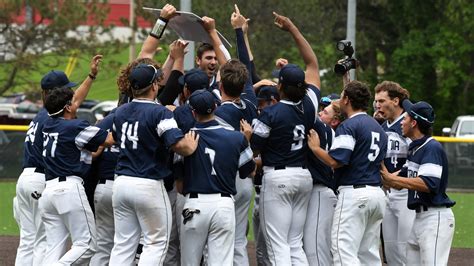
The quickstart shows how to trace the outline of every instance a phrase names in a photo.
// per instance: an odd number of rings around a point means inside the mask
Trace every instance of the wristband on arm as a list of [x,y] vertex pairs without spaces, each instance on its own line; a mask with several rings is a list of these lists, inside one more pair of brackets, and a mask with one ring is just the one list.
[[160,39],[162,36],[165,30],[168,23],[168,20],[162,17],[159,17],[149,35],[157,39]]

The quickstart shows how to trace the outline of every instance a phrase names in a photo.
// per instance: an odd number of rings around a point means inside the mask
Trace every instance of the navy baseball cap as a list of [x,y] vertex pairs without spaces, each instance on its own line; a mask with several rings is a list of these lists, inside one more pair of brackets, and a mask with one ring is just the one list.
[[183,86],[186,85],[186,86],[190,92],[193,92],[197,90],[204,89],[208,89],[209,87],[209,78],[207,74],[207,73],[200,69],[196,68],[194,68],[185,73],[185,75],[181,76],[178,80],[179,84]]
[[43,90],[47,90],[55,88],[67,87],[69,88],[74,87],[78,84],[70,81],[64,72],[56,70],[52,70],[45,75],[44,75],[41,81],[41,87]]
[[139,90],[147,87],[151,85],[155,80],[161,76],[161,70],[158,69],[154,66],[150,64],[149,65],[145,64],[139,64],[133,68],[129,76],[129,80],[131,85],[132,90]]
[[292,86],[301,87],[306,86],[305,79],[305,72],[298,66],[294,64],[288,64],[281,68],[281,69],[279,73],[279,83]]
[[205,115],[210,114],[213,112],[216,107],[215,99],[211,92],[208,91],[204,89],[200,89],[202,90],[197,90],[194,92],[192,94],[189,98],[189,104],[192,110],[199,114]]
[[403,102],[403,107],[406,112],[414,119],[418,122],[427,125],[431,125],[434,123],[435,119],[435,114],[434,110],[431,105],[426,102],[422,101],[420,101],[414,104],[410,101],[410,100],[406,99]]
[[278,90],[276,86],[263,86],[259,88],[259,93],[258,91],[257,99],[260,100],[270,101],[273,99],[280,100],[280,96]]
[[321,98],[320,101],[320,105],[324,107],[325,107],[331,104],[332,101],[340,99],[340,95],[336,94],[337,93],[333,93]]

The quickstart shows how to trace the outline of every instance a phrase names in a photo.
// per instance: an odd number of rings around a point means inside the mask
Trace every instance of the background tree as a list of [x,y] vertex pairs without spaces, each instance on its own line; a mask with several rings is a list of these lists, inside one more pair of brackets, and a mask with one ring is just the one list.
[[[14,86],[26,89],[33,86],[37,86],[37,80],[32,81],[30,77],[40,69],[48,68],[53,69],[65,61],[74,52],[77,56],[88,55],[92,53],[99,53],[109,54],[114,52],[118,47],[119,43],[115,41],[99,42],[99,35],[103,40],[110,31],[110,27],[104,26],[104,21],[109,11],[105,1],[97,0],[86,1],[80,0],[58,0],[54,1],[44,0],[4,0],[0,5],[0,96]],[[17,21],[22,12],[25,12],[25,22]],[[85,24],[86,21],[95,26],[78,28],[81,24]],[[49,55],[55,55],[46,60],[38,60]]]

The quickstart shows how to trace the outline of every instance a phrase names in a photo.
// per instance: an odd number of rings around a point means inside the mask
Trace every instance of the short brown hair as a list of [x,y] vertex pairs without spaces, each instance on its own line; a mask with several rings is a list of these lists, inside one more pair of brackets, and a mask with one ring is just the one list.
[[238,97],[243,91],[245,84],[248,80],[249,74],[245,65],[238,60],[234,59],[231,59],[220,68],[221,84],[222,82],[223,89],[226,94],[232,97]]
[[399,106],[402,107],[402,104],[403,100],[409,98],[409,93],[407,89],[402,88],[400,84],[392,81],[384,81],[376,85],[375,89],[375,93],[380,93],[378,92],[386,91],[390,99],[399,98]]
[[[139,64],[149,64],[153,65],[156,69],[160,69],[160,65],[157,62],[150,58],[139,58],[129,63],[126,67],[121,69],[120,72],[118,79],[117,77],[117,82],[118,88],[121,93],[125,94],[129,97],[133,97],[134,95],[133,94],[137,95],[137,92],[132,92],[131,85],[129,80],[129,76],[132,69]],[[160,81],[163,77],[162,75],[158,80]]]
[[343,92],[343,96],[348,97],[350,101],[351,105],[354,110],[360,110],[364,111],[368,110],[368,105],[369,101],[371,98],[371,94],[368,85],[362,82],[354,80],[345,85]]
[[203,54],[208,51],[214,51],[214,48],[212,44],[206,43],[202,43],[198,46],[196,54],[199,59],[202,59]]

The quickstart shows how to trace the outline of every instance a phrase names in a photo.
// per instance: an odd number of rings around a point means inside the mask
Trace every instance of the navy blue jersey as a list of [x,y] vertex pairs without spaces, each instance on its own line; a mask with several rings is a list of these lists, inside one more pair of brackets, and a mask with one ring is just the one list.
[[133,101],[117,108],[114,118],[113,131],[114,138],[120,150],[116,171],[116,175],[122,175],[153,179],[162,179],[171,174],[168,164],[169,152],[168,148],[179,141],[183,136],[182,132],[177,126],[176,122],[173,117],[173,113],[163,106],[153,101],[133,99]]
[[256,105],[251,102],[245,98],[241,98],[241,101],[237,103],[228,101],[222,102],[220,106],[216,109],[215,114],[215,118],[218,123],[224,127],[228,129],[233,130],[240,131],[240,122],[242,119],[246,120],[250,125],[257,116],[257,110]]
[[196,123],[195,131],[199,136],[198,146],[195,152],[191,155],[184,158],[184,194],[192,192],[209,194],[212,193],[228,193],[234,195],[236,194],[235,179],[239,173],[240,178],[245,178],[254,170],[255,164],[253,160],[253,153],[249,146],[247,141],[242,133],[229,130],[222,127],[214,120],[204,123]]
[[[308,155],[308,160],[307,165],[313,179],[313,184],[322,184],[332,189],[335,189],[335,181],[333,177],[333,173],[332,168],[326,165],[311,152],[309,150]],[[320,147],[327,151],[331,148],[334,136],[334,132],[331,127],[325,124],[318,119],[315,123],[313,127],[317,133],[320,139]]]
[[194,117],[192,113],[192,109],[186,101],[186,104],[179,106],[174,110],[173,114],[178,126],[182,131],[182,132],[186,134],[192,128],[193,128],[196,122]]
[[431,137],[426,136],[414,141],[410,144],[406,167],[401,171],[407,173],[408,178],[420,177],[428,187],[430,191],[430,193],[421,192],[409,190],[408,195],[408,202],[407,204],[409,209],[414,209],[418,206],[444,206],[451,207],[456,203],[448,198],[446,192],[448,181],[448,163],[446,155],[441,144]]
[[386,133],[388,138],[388,143],[387,152],[384,161],[384,163],[390,174],[399,170],[405,165],[407,156],[409,143],[412,142],[407,138],[403,137],[401,126],[401,121],[403,120],[404,114],[403,114],[392,123],[385,121],[382,125],[382,127]]
[[35,167],[40,169],[44,171],[43,161],[42,156],[43,138],[42,131],[45,121],[49,118],[47,110],[44,108],[42,108],[35,117],[30,123],[26,136],[24,146],[24,155],[23,168],[31,167]]
[[336,131],[336,137],[329,153],[331,157],[343,165],[342,167],[335,169],[336,186],[347,185],[366,185],[381,186],[380,166],[385,156],[387,148],[387,136],[379,124],[371,117],[364,113],[357,113],[352,116],[339,125]]
[[49,118],[45,123],[42,131],[43,137],[43,150],[42,154],[45,168],[46,179],[49,180],[58,177],[62,177],[74,175],[81,177],[87,176],[92,160],[91,152],[97,151],[98,147],[105,142],[108,132],[95,126],[91,126],[86,120],[75,119],[69,120],[62,118]]
[[314,106],[309,97],[305,96],[302,101],[296,103],[289,101],[283,100],[262,110],[261,114],[253,125],[253,132],[251,140],[252,149],[260,151],[262,159],[263,166],[292,166],[290,167],[304,166],[307,152],[308,150],[306,137],[315,122],[315,111]]
[[212,93],[212,94],[215,98],[216,104],[219,106],[221,103],[221,94],[219,88],[219,82],[217,82],[216,77],[217,76],[213,76],[210,82],[209,86],[208,91]]
[[310,98],[313,105],[317,113],[318,111],[319,113],[319,102],[321,98],[321,94],[320,89],[315,86],[309,83],[306,95]]
[[[119,152],[119,147],[115,144],[110,147],[106,147],[102,153],[96,161],[94,161],[94,164],[97,164],[96,171],[97,169],[97,174],[99,178],[104,178],[110,180],[114,180],[115,170],[117,163]],[[100,128],[109,132],[111,132],[113,127],[113,121],[116,109],[114,109],[101,121],[96,126]]]

